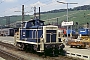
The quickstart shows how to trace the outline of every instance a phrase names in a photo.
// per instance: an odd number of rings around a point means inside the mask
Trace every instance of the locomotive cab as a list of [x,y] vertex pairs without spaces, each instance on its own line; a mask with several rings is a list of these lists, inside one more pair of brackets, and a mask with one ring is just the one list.
[[28,29],[26,28],[31,28],[37,26],[44,26],[44,21],[42,21],[38,19],[36,20],[34,20],[26,21],[22,23],[24,29],[25,28]]

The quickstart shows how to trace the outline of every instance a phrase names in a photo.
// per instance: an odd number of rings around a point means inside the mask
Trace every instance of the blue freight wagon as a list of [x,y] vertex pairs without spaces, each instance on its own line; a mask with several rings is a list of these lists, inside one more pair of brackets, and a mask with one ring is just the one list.
[[90,33],[90,29],[79,29],[79,34],[84,35],[89,35]]

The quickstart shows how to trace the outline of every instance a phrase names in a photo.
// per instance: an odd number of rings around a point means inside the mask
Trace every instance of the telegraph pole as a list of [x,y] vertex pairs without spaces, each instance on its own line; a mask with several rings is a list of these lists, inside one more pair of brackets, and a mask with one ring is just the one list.
[[6,26],[9,27],[10,27],[10,17],[8,16],[6,16]]
[[34,7],[34,20],[36,17],[36,7]]
[[[56,1],[59,3],[66,4],[67,6],[67,23],[68,21],[68,5],[71,4],[79,4],[77,3],[68,3]],[[67,27],[67,42],[68,40],[68,25]],[[72,32],[71,31],[71,33],[72,33]]]
[[57,19],[57,27],[58,25],[58,17]]
[[22,22],[21,26],[23,27],[24,15],[24,5],[22,5]]
[[40,18],[40,6],[39,8],[39,20]]

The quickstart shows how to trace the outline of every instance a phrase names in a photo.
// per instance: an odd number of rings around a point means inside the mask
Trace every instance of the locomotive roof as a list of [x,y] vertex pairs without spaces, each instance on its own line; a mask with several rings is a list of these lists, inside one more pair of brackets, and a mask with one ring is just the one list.
[[37,20],[38,20],[38,21],[42,23],[46,21],[39,20],[41,19],[37,19],[36,20],[34,19],[30,19],[32,20],[24,21],[23,22],[23,23],[28,22],[33,22],[33,23]]
[[[35,19],[29,21],[27,22],[35,22]],[[36,19],[37,20],[41,22],[46,22],[41,20],[39,20],[41,19]]]

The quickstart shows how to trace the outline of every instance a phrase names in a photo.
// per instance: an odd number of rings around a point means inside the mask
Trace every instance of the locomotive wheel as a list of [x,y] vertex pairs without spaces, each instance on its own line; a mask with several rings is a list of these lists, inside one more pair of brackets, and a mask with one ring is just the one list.
[[66,55],[66,51],[62,49],[60,49],[59,54],[65,56]]
[[23,50],[24,50],[24,46],[25,48],[24,44],[21,44],[21,45],[20,49]]
[[73,48],[72,44],[70,47]]
[[54,49],[47,49],[47,51],[46,49],[44,53],[45,57],[48,56],[58,56],[59,52],[58,54],[59,51]]
[[55,48],[53,49],[52,50],[52,56],[58,56],[59,54],[59,50]]
[[54,52],[53,50],[52,55],[55,56],[55,51]]
[[50,56],[50,49],[45,49],[44,53],[45,57],[48,56]]

